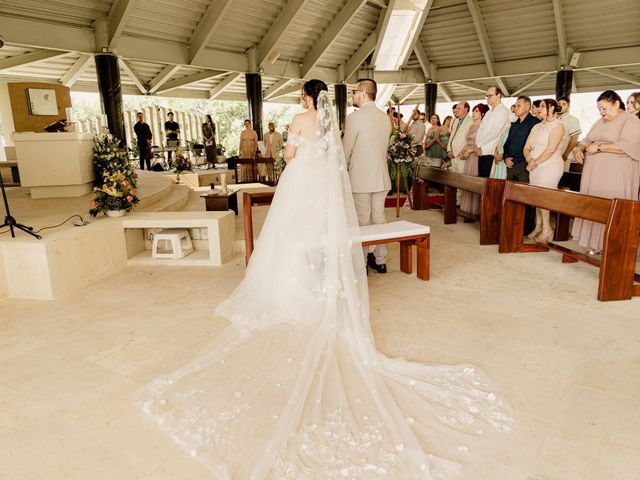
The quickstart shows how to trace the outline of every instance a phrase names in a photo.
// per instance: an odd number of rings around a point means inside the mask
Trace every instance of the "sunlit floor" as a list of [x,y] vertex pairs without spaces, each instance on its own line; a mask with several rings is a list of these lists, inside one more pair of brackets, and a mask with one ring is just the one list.
[[[443,225],[440,211],[411,212],[403,208],[403,218],[432,226],[431,280],[425,283],[399,271],[398,246],[391,246],[388,275],[369,274],[372,326],[379,349],[388,355],[431,363],[472,362],[485,370],[515,409],[515,430],[502,439],[494,455],[466,477],[472,480],[637,480],[640,468],[640,300],[601,303],[596,300],[598,269],[582,264],[562,264],[557,253],[499,255],[496,246],[479,247],[477,224]],[[0,308],[0,480],[205,479],[208,473],[143,416],[133,405],[143,385],[159,375],[174,370],[206,348],[226,325],[212,314],[215,305],[238,284],[245,268],[240,254],[221,268],[153,267],[129,268],[56,301],[2,300]]]

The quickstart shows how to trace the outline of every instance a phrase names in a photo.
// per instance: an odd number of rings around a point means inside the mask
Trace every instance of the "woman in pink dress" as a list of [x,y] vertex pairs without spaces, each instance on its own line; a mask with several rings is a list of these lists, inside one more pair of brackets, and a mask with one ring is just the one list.
[[[479,104],[474,107],[472,111],[472,117],[473,123],[469,129],[466,139],[466,144],[460,153],[460,157],[465,161],[465,167],[464,174],[472,176],[478,176],[478,158],[475,153],[476,149],[475,141],[477,131],[485,114],[488,112],[489,108],[486,104]],[[480,195],[475,193],[463,191],[461,199],[461,210],[469,214],[476,215],[480,214]]]
[[[616,198],[638,200],[640,185],[640,119],[635,115],[626,111],[623,101],[615,91],[607,90],[598,97],[597,104],[601,117],[593,126],[584,141],[576,151],[575,158],[578,163],[584,163],[580,193],[607,198]],[[572,235],[581,245],[589,249],[588,253],[594,255],[599,254],[603,245],[603,236],[605,225],[582,219],[576,219],[573,226]]]
[[[567,132],[562,122],[557,118],[558,104],[554,99],[543,99],[537,111],[537,115],[541,122],[533,127],[526,142],[523,153],[528,164],[527,169],[530,173],[530,184],[543,187],[556,189],[564,170],[564,163],[562,155],[568,143],[569,139]],[[536,227],[527,237],[542,243],[547,243],[553,238],[553,230],[550,225],[549,218],[550,214],[549,210],[536,208]]]

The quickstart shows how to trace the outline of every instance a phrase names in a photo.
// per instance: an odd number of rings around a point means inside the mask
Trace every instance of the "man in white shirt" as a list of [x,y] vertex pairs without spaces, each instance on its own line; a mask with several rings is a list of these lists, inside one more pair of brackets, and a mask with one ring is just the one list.
[[485,96],[490,109],[483,118],[476,135],[476,153],[478,156],[478,177],[489,177],[494,159],[494,152],[501,135],[510,125],[510,112],[508,108],[502,104],[503,92],[496,86],[489,87]]
[[423,144],[424,139],[426,132],[426,125],[420,119],[421,114],[417,106],[413,111],[412,115],[412,119],[410,124],[408,128],[408,133],[413,137],[412,141],[412,145],[416,146],[416,156],[420,156],[424,153]]
[[558,98],[558,105],[560,109],[560,113],[559,118],[564,125],[569,137],[569,142],[563,154],[563,159],[566,161],[577,143],[580,134],[582,133],[579,121],[577,118],[569,113],[570,105],[570,99],[566,96],[562,96]]

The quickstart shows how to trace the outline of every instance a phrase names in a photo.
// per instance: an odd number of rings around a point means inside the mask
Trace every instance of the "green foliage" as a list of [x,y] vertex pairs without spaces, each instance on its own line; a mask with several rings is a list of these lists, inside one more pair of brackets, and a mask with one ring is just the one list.
[[119,140],[109,135],[94,137],[94,169],[96,179],[94,185],[94,199],[91,204],[89,213],[94,217],[109,210],[120,210],[131,211],[139,201],[137,194],[137,176],[134,169],[128,161],[126,150],[119,147]]

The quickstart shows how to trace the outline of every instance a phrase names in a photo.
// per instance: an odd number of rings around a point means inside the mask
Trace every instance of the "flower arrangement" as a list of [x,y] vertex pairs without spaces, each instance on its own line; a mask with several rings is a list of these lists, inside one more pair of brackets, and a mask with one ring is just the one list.
[[277,177],[279,178],[286,166],[286,164],[284,160],[284,152],[285,146],[281,145],[278,152],[278,157],[275,162],[275,165],[274,165]]
[[183,152],[178,152],[174,161],[174,173],[179,174],[184,172],[188,172],[192,171],[193,166],[187,155]]
[[90,205],[89,213],[93,216],[115,210],[131,211],[139,201],[137,194],[137,176],[127,157],[126,149],[120,147],[119,140],[110,135],[104,135],[94,137],[94,162],[95,179],[93,191],[94,198]]
[[397,173],[399,169],[401,185],[404,185],[406,180],[408,184],[411,184],[412,171],[412,163],[416,153],[416,147],[412,143],[414,137],[410,134],[399,131],[395,131],[391,135],[387,152],[387,157],[390,176],[394,185]]

